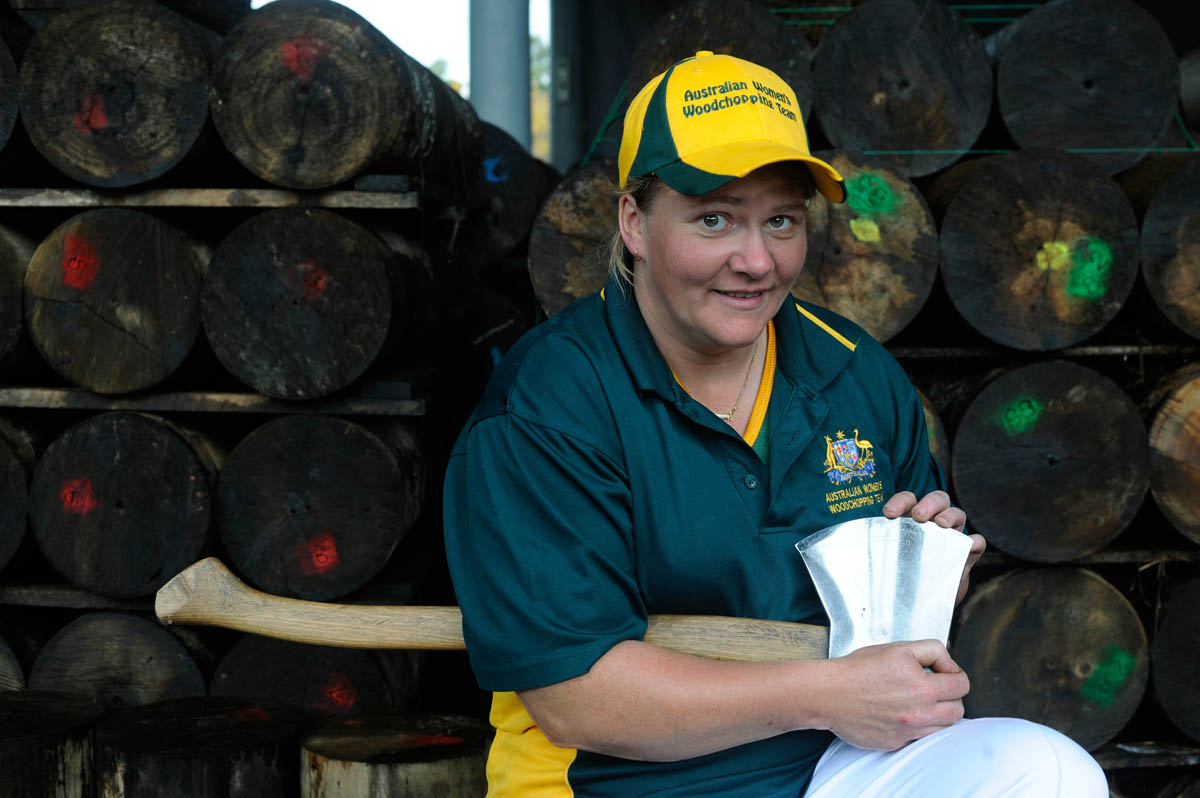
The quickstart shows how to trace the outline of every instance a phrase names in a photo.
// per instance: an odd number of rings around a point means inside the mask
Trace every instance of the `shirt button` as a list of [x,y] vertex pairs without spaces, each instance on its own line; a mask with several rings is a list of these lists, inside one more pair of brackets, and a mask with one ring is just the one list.
[[747,474],[744,479],[744,483],[748,489],[754,490],[758,485],[758,481],[756,477],[752,474]]

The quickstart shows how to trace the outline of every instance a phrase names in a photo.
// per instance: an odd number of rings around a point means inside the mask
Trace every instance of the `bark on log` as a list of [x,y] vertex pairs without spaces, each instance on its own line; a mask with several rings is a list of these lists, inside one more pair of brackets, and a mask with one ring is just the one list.
[[1053,0],[1023,16],[1005,42],[997,61],[996,91],[999,111],[1010,133],[1022,149],[1087,150],[1082,154],[1101,170],[1112,175],[1137,163],[1163,137],[1179,102],[1179,63],[1170,39],[1150,13],[1129,0]]
[[1158,506],[1173,526],[1193,542],[1200,543],[1200,377],[1195,377],[1170,393],[1155,414],[1149,433],[1150,459],[1150,490]]
[[219,360],[235,377],[259,393],[276,398],[294,400],[318,398],[343,389],[363,374],[379,353],[388,333],[392,303],[385,252],[378,239],[363,227],[329,210],[284,208],[264,212],[244,222],[226,236],[215,250],[201,292],[200,308],[206,336]]
[[678,62],[702,50],[744,58],[773,71],[795,91],[802,119],[807,122],[812,105],[813,83],[810,61],[811,50],[807,41],[796,29],[785,25],[780,18],[758,3],[747,0],[692,0],[675,6],[657,18],[638,42],[630,59],[626,82],[627,91],[630,99],[650,80]]
[[422,798],[433,795],[449,798],[473,798],[486,792],[485,765],[492,730],[482,721],[463,716],[449,715],[382,716],[348,719],[331,719],[302,739],[301,798],[345,798],[368,795],[386,795],[390,798]]
[[917,188],[908,179],[884,165],[882,160],[849,153],[826,151],[817,154],[836,168],[847,183],[847,203],[833,206],[819,194],[812,199],[808,212],[809,248],[804,267],[791,293],[797,297],[824,306],[854,320],[881,343],[896,335],[914,319],[928,298],[938,271],[938,232],[932,216]]
[[399,711],[410,708],[417,693],[418,651],[379,651],[313,646],[247,634],[233,646],[221,661],[211,682],[211,695],[252,699],[289,707],[315,717]]
[[546,314],[551,317],[576,299],[597,292],[603,287],[608,275],[608,245],[617,229],[615,187],[617,164],[614,158],[596,158],[564,177],[544,203],[534,224],[529,243],[529,272],[535,295]]
[[17,350],[23,338],[24,322],[22,288],[27,267],[35,250],[35,244],[26,236],[7,227],[0,226],[0,362]]
[[277,0],[249,14],[229,33],[212,71],[212,111],[218,132],[233,155],[254,174],[273,183],[293,188],[322,188],[346,181],[380,158],[402,159],[461,197],[473,182],[479,164],[481,135],[477,116],[466,101],[427,69],[410,58],[360,16],[329,0]]
[[101,702],[107,710],[117,710],[177,698],[201,696],[206,692],[203,678],[194,660],[182,644],[165,629],[152,621],[130,615],[111,612],[95,612],[82,615],[58,631],[36,655],[28,681],[29,689],[64,693]]
[[1137,224],[1129,202],[1116,182],[1076,155],[1019,152],[963,167],[972,171],[952,196],[942,221],[940,238],[941,272],[947,291],[956,309],[979,332],[1000,344],[1026,350],[1052,350],[1076,344],[1102,329],[1117,314],[1131,291],[1137,275]]
[[23,672],[16,656],[6,642],[0,637],[0,696],[9,691],[20,691],[25,689],[25,681]]
[[104,798],[165,798],[172,795],[193,798],[291,798],[299,788],[298,757],[300,713],[287,708],[238,699],[206,697],[173,700],[125,710],[98,723],[94,736],[95,779]]
[[208,46],[187,22],[169,10],[146,0],[112,0],[58,13],[34,36],[21,62],[21,118],[35,146],[53,166],[67,176],[90,185],[109,188],[135,185],[162,175],[185,156],[198,139],[208,112]]
[[889,166],[902,175],[913,177],[933,173],[955,162],[975,143],[987,121],[992,102],[992,72],[982,42],[961,16],[937,0],[872,0],[852,10],[825,35],[813,59],[815,117],[835,148],[850,151],[892,151],[886,156]]
[[200,330],[200,291],[205,255],[175,228],[142,211],[117,208],[91,210],[69,218],[41,242],[30,261],[25,277],[25,314],[30,338],[48,365],[71,382],[100,394],[128,393],[156,385],[174,371],[188,354]]
[[1147,207],[1141,228],[1140,257],[1142,276],[1154,303],[1175,326],[1194,338],[1200,338],[1200,161],[1194,158],[1178,166],[1159,186]]
[[291,416],[270,421],[250,433],[235,448],[223,468],[217,494],[217,522],[220,536],[233,564],[254,585],[270,593],[320,601],[335,600],[363,586],[380,571],[419,513],[424,492],[425,464],[415,439],[402,440],[398,435],[386,440],[362,425],[327,416]]
[[1077,567],[1011,571],[976,587],[961,609],[951,649],[952,657],[971,676],[971,690],[964,700],[968,717],[1005,716],[1023,718],[1053,727],[1092,751],[1119,734],[1140,704],[1146,687],[1149,664],[1147,638],[1135,609],[1119,591],[1094,572]]
[[30,514],[35,540],[50,565],[70,583],[102,595],[123,598],[151,595],[175,574],[200,557],[209,536],[212,499],[209,484],[215,474],[211,463],[179,432],[161,419],[139,413],[115,412],[94,416],[73,426],[56,439],[39,458],[30,487]]
[[1200,742],[1200,617],[1196,612],[1200,598],[1200,578],[1193,576],[1183,581],[1168,584],[1151,652],[1151,673],[1153,689],[1158,703],[1170,721],[1181,731],[1194,740]]
[[1117,385],[1092,370],[1067,361],[1051,361],[1015,368],[989,383],[971,403],[958,427],[951,459],[956,495],[974,526],[995,548],[1026,560],[1058,563],[1098,551],[1117,537],[1135,516],[1147,491],[1149,479],[1149,449],[1144,425],[1134,404]]
[[103,708],[96,702],[54,693],[19,692],[0,694],[0,795],[43,798],[92,798],[94,791],[91,734],[92,725],[103,714]]

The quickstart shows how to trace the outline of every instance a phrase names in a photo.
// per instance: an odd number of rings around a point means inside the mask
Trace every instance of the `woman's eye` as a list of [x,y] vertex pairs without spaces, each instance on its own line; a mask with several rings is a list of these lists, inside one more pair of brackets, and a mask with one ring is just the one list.
[[772,229],[779,230],[789,229],[793,222],[792,218],[788,216],[780,215],[769,218],[767,222],[767,226]]
[[716,230],[722,229],[726,226],[727,222],[726,218],[721,214],[712,213],[714,214],[706,214],[701,217],[701,221],[704,226],[709,229]]

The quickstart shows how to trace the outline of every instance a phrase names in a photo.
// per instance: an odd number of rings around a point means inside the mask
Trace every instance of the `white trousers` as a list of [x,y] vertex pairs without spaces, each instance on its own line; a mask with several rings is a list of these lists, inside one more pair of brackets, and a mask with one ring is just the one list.
[[1108,798],[1109,792],[1104,771],[1082,747],[1066,736],[1045,726],[1013,718],[982,718],[961,721],[895,751],[885,752],[858,748],[836,739],[819,761],[804,798],[1098,798]]

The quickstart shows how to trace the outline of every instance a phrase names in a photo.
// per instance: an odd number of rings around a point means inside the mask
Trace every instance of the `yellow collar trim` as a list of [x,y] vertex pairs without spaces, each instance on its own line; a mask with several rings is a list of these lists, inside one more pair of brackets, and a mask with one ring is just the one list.
[[817,326],[853,352],[857,345],[847,339],[813,314],[802,307],[800,304],[796,303],[795,306],[798,311]]
[[773,382],[776,365],[776,344],[773,320],[769,320],[767,328],[767,339],[766,356],[762,376],[755,401],[747,427],[742,437],[748,445],[753,446],[765,420],[773,388]]

